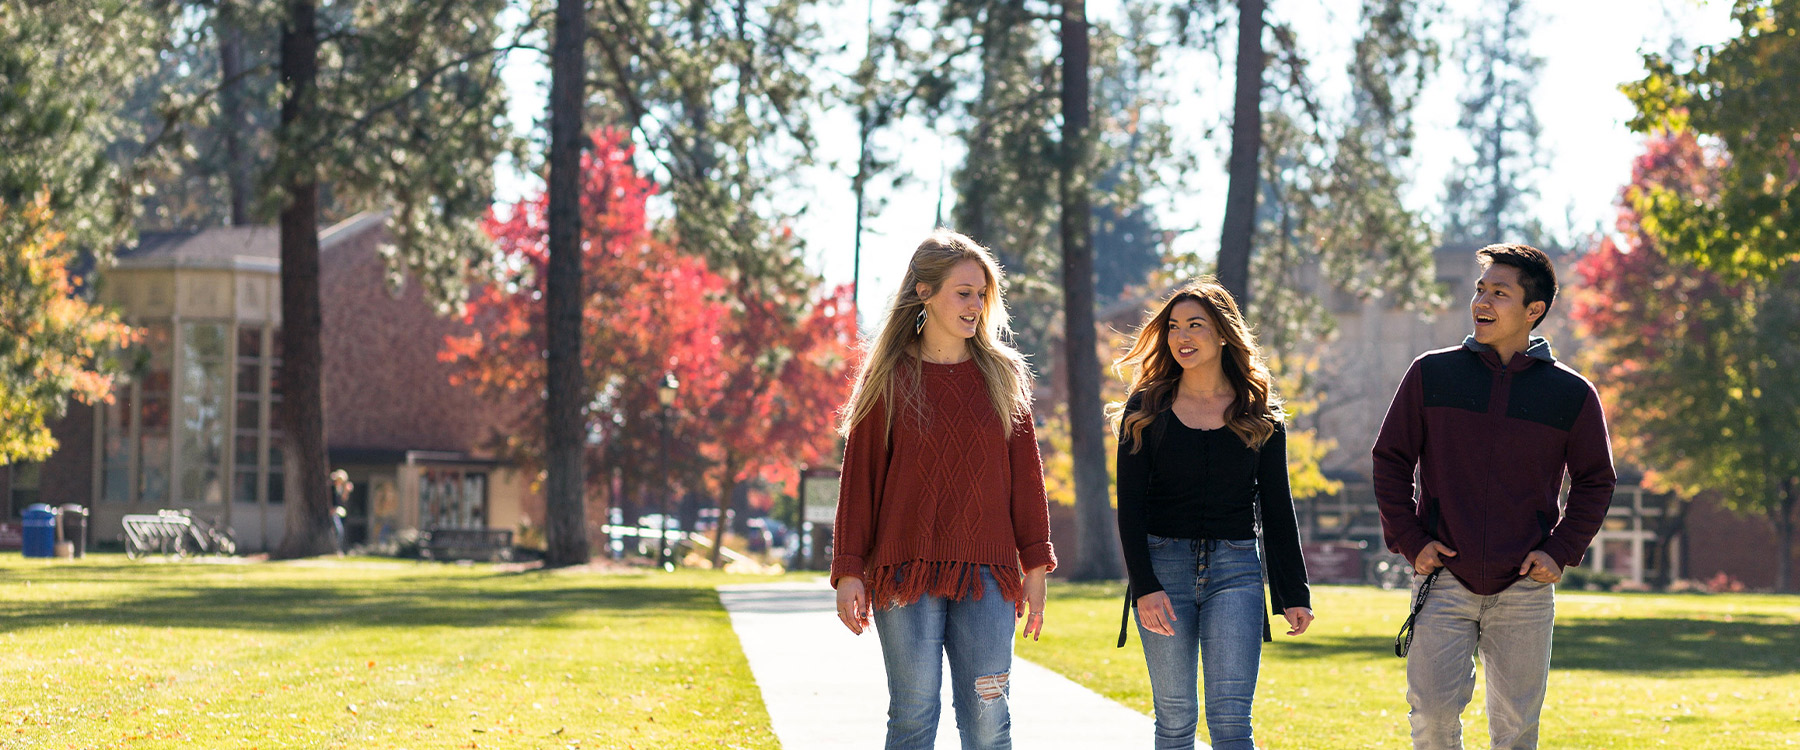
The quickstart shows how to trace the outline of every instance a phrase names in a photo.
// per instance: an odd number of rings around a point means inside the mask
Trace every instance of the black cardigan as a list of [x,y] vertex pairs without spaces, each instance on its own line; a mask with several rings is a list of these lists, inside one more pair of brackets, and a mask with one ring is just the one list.
[[[1254,455],[1258,464],[1254,482],[1254,505],[1273,614],[1281,615],[1289,607],[1310,607],[1310,595],[1295,514],[1288,486],[1285,447],[1285,425],[1277,425],[1276,431]],[[1129,622],[1129,611],[1138,597],[1162,589],[1149,571],[1146,538],[1147,496],[1156,457],[1174,414],[1171,410],[1159,413],[1143,433],[1144,446],[1134,454],[1129,443],[1121,441],[1117,455],[1119,528],[1132,585],[1127,588],[1119,642],[1123,646]],[[1134,395],[1127,405],[1126,415],[1138,410],[1142,395]],[[1272,639],[1266,618],[1264,624],[1265,641]]]

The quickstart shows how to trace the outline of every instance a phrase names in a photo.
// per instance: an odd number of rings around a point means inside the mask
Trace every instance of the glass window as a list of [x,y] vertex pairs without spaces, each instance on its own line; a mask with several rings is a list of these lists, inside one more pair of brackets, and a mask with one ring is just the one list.
[[241,361],[248,359],[254,361],[260,358],[261,352],[262,330],[261,326],[240,326],[238,332],[238,356]]
[[240,434],[235,439],[235,462],[238,467],[253,468],[257,466],[259,458],[258,441],[256,434]]
[[153,435],[146,433],[139,436],[139,454],[142,458],[139,475],[138,490],[138,500],[143,503],[158,504],[167,502],[169,495],[169,467],[170,443],[167,435]]
[[421,525],[427,529],[479,529],[487,527],[486,512],[485,474],[446,468],[427,468],[421,474],[419,496]]
[[[270,482],[261,465],[264,455],[260,440],[267,428],[262,411],[267,401],[262,382],[267,363],[262,356],[264,331],[262,325],[246,325],[238,327],[234,385],[235,405],[230,496],[233,502],[256,503],[259,487]],[[269,495],[278,503],[280,496],[272,490]],[[282,467],[277,463],[270,470],[280,472]]]
[[246,470],[240,468],[234,472],[232,488],[232,501],[242,503],[254,503],[258,500],[256,496],[257,484],[257,472],[254,468]]
[[170,373],[166,368],[166,364],[159,368],[147,371],[142,378],[144,390],[148,392],[158,392],[166,395],[170,388]]
[[209,360],[220,360],[226,356],[226,325],[217,323],[184,323],[183,328],[185,350],[184,354],[191,357]]
[[155,393],[145,388],[139,412],[140,426],[141,430],[152,432],[166,433],[170,426],[170,418],[168,396],[167,392]]
[[281,504],[285,498],[284,468],[282,453],[282,435],[272,431],[269,436],[267,486],[267,502],[274,504]]
[[142,326],[143,334],[137,408],[132,414],[137,421],[134,432],[137,436],[136,455],[138,475],[133,482],[128,473],[121,478],[125,487],[135,487],[135,498],[125,498],[148,504],[163,504],[169,501],[171,450],[170,432],[171,426],[170,390],[173,338],[171,325],[166,322],[154,322]]
[[132,395],[135,385],[127,380],[120,380],[113,390],[113,401],[102,408],[103,431],[102,464],[102,501],[110,503],[125,503],[131,500],[130,455],[130,429],[133,410]]
[[161,371],[166,375],[172,352],[172,325],[166,321],[152,321],[139,326],[143,335],[138,345],[138,355],[145,366],[144,369]]
[[1631,577],[1634,558],[1634,548],[1630,540],[1620,539],[1605,539],[1602,543],[1606,571],[1627,578]]
[[254,398],[260,396],[260,364],[253,361],[247,363],[240,360],[236,370],[236,392],[239,398]]
[[40,463],[16,463],[11,466],[11,510],[10,517],[20,517],[24,508],[32,504],[40,502]]
[[180,400],[181,417],[178,428],[182,470],[180,489],[183,502],[222,503],[225,497],[223,468],[227,427],[224,421],[224,410],[230,396],[227,378],[225,323],[182,323],[182,348],[178,355],[182,374]]
[[[254,398],[240,398],[237,402],[237,408],[235,416],[235,428],[242,433],[246,431],[254,435],[260,426],[260,399]],[[254,459],[254,452],[251,457]]]
[[218,504],[224,502],[224,478],[216,464],[197,467],[185,467],[182,473],[182,487],[185,498],[189,502],[196,501],[209,504]]

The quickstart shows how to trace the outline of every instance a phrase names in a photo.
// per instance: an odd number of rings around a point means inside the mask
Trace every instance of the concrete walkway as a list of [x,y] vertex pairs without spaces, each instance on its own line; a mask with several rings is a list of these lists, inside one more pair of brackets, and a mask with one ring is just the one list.
[[[835,617],[835,594],[822,579],[818,582],[720,586],[719,592],[762,693],[776,734],[785,750],[815,750],[827,748],[880,749],[885,735],[887,700],[885,672],[875,632],[853,635]],[[1024,640],[1015,648],[1010,695],[1014,747],[1037,750],[1149,747],[1152,743],[1152,720],[1021,657],[1030,655],[1031,643]],[[960,748],[948,690],[943,695],[937,749]]]

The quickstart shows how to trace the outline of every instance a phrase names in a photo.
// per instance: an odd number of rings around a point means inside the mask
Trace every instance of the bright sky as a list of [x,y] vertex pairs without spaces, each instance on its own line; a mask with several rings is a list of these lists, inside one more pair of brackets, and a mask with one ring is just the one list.
[[[1687,45],[1716,44],[1734,35],[1729,0],[1532,0],[1530,9],[1539,19],[1530,46],[1545,62],[1534,102],[1549,167],[1538,179],[1540,216],[1546,226],[1611,231],[1617,197],[1642,140],[1625,127],[1632,110],[1617,86],[1642,76],[1642,50],[1667,50],[1673,29]],[[865,221],[861,290],[866,322],[887,304],[913,247],[933,227],[941,175],[954,171],[962,152],[952,132],[935,133],[921,123],[884,135],[887,147],[903,154],[898,169],[911,178],[874,196],[881,200]],[[806,208],[795,229],[807,244],[808,262],[832,284],[851,281],[853,273],[854,201],[850,187],[857,156],[855,111],[841,107],[816,114],[818,166],[798,172],[789,204]],[[1209,257],[1216,251],[1226,183],[1223,156],[1230,130],[1220,126],[1209,142],[1200,131],[1229,119],[1231,77],[1202,75],[1180,92],[1180,112],[1170,120],[1195,125],[1179,132],[1201,159],[1201,170],[1182,193],[1158,196],[1165,227],[1199,227],[1177,241],[1176,250]],[[1415,209],[1435,210],[1448,167],[1469,149],[1456,127],[1456,97],[1465,82],[1455,62],[1447,57],[1417,110],[1413,190],[1405,198]],[[1270,18],[1291,21],[1312,53],[1316,77],[1339,76],[1353,34],[1334,31],[1356,27],[1360,0],[1270,0]],[[514,98],[514,121],[525,125],[542,119],[547,72],[543,58],[521,54],[511,59],[505,76]],[[847,66],[860,59],[868,4],[842,0],[824,14],[826,32],[845,36]],[[504,201],[540,188],[541,180],[503,173],[499,187]],[[1091,0],[1088,10],[1098,22],[1117,14],[1117,0]],[[1450,50],[1461,23],[1452,22],[1437,30]],[[1457,16],[1484,0],[1446,0]],[[887,0],[874,0],[876,13],[884,13]]]

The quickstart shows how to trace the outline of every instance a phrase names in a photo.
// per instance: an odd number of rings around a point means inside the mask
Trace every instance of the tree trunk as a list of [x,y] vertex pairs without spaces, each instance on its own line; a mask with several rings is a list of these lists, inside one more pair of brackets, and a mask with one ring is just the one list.
[[[283,360],[281,378],[287,450],[294,494],[286,498],[287,515],[285,535],[274,556],[289,559],[329,553],[334,550],[325,438],[321,332],[320,268],[316,177],[294,152],[285,153],[285,201],[279,217]],[[305,139],[304,132],[315,125],[311,110],[315,106],[317,61],[316,9],[313,0],[290,0],[281,38],[281,76],[286,93],[280,113],[284,147]]]
[[1783,489],[1782,497],[1772,512],[1778,552],[1777,576],[1775,589],[1778,593],[1790,591],[1792,582],[1793,540],[1795,528],[1794,509],[1800,502],[1800,478],[1789,478],[1782,483]]
[[727,457],[724,467],[725,475],[721,483],[722,491],[718,505],[718,515],[713,537],[713,542],[709,560],[710,567],[715,570],[721,568],[722,551],[729,518],[729,513],[738,483],[736,478],[742,465],[736,460]]
[[581,171],[585,20],[581,0],[558,0],[552,64],[548,198],[548,255],[545,299],[548,334],[546,400],[546,566],[582,565],[590,559],[585,509],[585,403],[581,349],[582,293],[581,234]]
[[1029,22],[1024,13],[1022,0],[1003,0],[989,4],[979,32],[984,43],[980,46],[982,81],[970,137],[966,138],[968,152],[964,161],[965,187],[956,199],[954,229],[993,249],[1004,268],[1023,269],[1023,251],[1001,243],[1000,231],[995,227],[996,218],[990,206],[996,163],[1003,158],[993,139],[993,121],[1002,116],[993,110],[1000,90],[1007,82],[1006,66],[1015,54],[1011,31],[1016,25]]
[[1265,58],[1262,41],[1265,0],[1240,0],[1235,103],[1231,151],[1228,164],[1229,186],[1217,266],[1220,283],[1234,296],[1246,316],[1252,304],[1249,273],[1256,219],[1262,118],[1260,110]]
[[1665,505],[1664,514],[1660,519],[1654,532],[1656,541],[1653,553],[1655,557],[1657,574],[1651,585],[1658,589],[1665,589],[1675,581],[1675,566],[1671,554],[1675,539],[1685,534],[1686,520],[1694,501],[1674,498]]
[[1062,128],[1062,161],[1059,177],[1060,209],[1059,229],[1063,254],[1065,334],[1069,418],[1078,521],[1077,542],[1080,553],[1075,580],[1096,580],[1118,578],[1120,570],[1106,464],[1095,314],[1095,282],[1088,173],[1089,73],[1090,50],[1084,0],[1065,0],[1060,32],[1063,65],[1061,94]]
[[221,0],[216,19],[216,34],[218,38],[221,74],[220,110],[220,126],[227,163],[226,168],[230,209],[230,223],[233,227],[250,225],[249,207],[252,187],[250,161],[244,140],[248,130],[244,110],[244,75],[242,55],[243,32],[234,1]]

